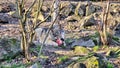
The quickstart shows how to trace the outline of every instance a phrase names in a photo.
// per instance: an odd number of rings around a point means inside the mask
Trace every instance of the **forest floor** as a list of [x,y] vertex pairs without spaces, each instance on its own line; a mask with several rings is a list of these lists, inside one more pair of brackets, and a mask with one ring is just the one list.
[[[89,56],[89,54],[93,54],[94,52],[94,55],[93,56],[97,54],[98,54],[99,57],[101,57],[103,58],[99,60],[105,59],[103,60],[108,61],[109,61],[111,65],[110,65],[111,67],[114,66],[114,68],[120,68],[119,65],[120,67],[120,60],[119,56],[117,59],[117,55],[119,55],[119,51],[118,50],[120,47],[115,45],[111,45],[107,46],[108,45],[103,46],[99,46],[89,47],[85,48],[91,52],[86,52],[86,50],[82,52],[80,50],[80,54],[76,54],[75,50],[70,48],[69,44],[68,43],[66,47],[61,47],[45,46],[43,47],[42,52],[41,58],[40,60],[39,58],[39,62],[35,62],[38,61],[38,59],[36,60],[38,52],[39,52],[40,46],[38,45],[31,46],[30,49],[31,59],[33,59],[32,63],[26,63],[26,61],[22,61],[25,59],[23,55],[21,54],[17,54],[17,56],[15,55],[9,53],[9,50],[10,46],[12,50],[15,51],[15,49],[11,47],[17,46],[19,46],[20,42],[19,39],[20,41],[19,25],[15,24],[1,24],[0,29],[1,27],[0,32],[1,37],[0,42],[0,47],[1,45],[0,49],[1,53],[2,53],[6,52],[5,53],[9,54],[9,56],[4,55],[8,58],[3,57],[6,59],[4,60],[0,60],[1,66],[1,67],[6,68],[6,67],[17,68],[32,67],[34,68],[34,66],[38,66],[38,68],[39,68],[39,66],[43,67],[44,68],[62,68],[67,67],[81,57],[84,57],[80,59],[82,59],[87,56]],[[77,39],[77,38],[89,35],[91,35],[95,32],[92,31],[88,31],[90,32],[85,32],[79,33],[77,32],[75,33],[77,37],[75,37],[75,35],[68,33],[68,36],[67,34],[65,35],[69,38],[66,38],[66,42],[67,42]],[[85,61],[79,61],[82,63],[87,64]],[[112,51],[118,51],[117,54],[114,52]],[[11,58],[12,56],[16,56],[16,57]],[[14,43],[13,43],[14,41],[18,41]],[[87,60],[89,58],[86,58],[86,62]],[[74,68],[75,64],[75,62],[73,66]],[[19,48],[15,48],[18,49],[19,51]],[[76,68],[79,67],[78,65]],[[79,51],[81,48],[79,49],[78,47]],[[106,64],[104,63],[103,63],[101,64]],[[85,67],[83,66],[82,66],[80,67]],[[18,40],[13,40],[16,39]],[[91,60],[90,63],[92,62]],[[70,67],[72,67],[71,65]],[[77,62],[76,63],[77,65]]]

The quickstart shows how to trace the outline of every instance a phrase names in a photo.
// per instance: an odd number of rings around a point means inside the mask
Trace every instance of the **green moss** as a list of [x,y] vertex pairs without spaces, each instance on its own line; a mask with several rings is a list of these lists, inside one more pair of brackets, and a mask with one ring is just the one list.
[[107,68],[114,68],[114,65],[109,62],[107,62]]
[[96,45],[98,46],[94,46],[93,49],[94,52],[98,51],[100,48],[100,46]]
[[81,46],[75,46],[74,51],[74,53],[79,54],[88,54],[89,52],[90,51],[86,48]]
[[94,56],[90,58],[89,57],[86,61],[86,64],[87,68],[100,68],[99,65],[98,57],[94,57]]
[[62,57],[58,57],[58,61],[56,62],[60,63],[65,61],[70,57],[66,56],[60,56]]
[[25,65],[21,64],[15,64],[11,65],[1,65],[0,68],[26,68]]

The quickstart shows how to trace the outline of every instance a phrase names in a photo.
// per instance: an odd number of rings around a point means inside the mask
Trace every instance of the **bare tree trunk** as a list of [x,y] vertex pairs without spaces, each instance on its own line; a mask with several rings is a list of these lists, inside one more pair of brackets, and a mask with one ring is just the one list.
[[108,25],[107,21],[109,10],[109,0],[107,5],[106,12],[104,8],[103,10],[103,14],[102,21],[103,22],[102,31],[99,31],[100,35],[101,43],[102,41],[103,45],[107,45],[108,43],[108,39],[107,30],[108,32],[107,27],[107,23]]
[[[29,8],[26,12],[25,10],[25,13],[21,12],[24,10],[24,6],[25,4],[24,0],[16,0],[17,7],[18,13],[20,17],[20,21],[19,19],[20,24],[21,34],[22,35],[21,38],[21,49],[26,59],[29,60],[29,55],[28,50],[30,41],[29,43],[28,39],[29,40],[28,36],[29,34],[26,28],[27,15],[30,9]],[[34,2],[32,5],[33,7]],[[31,7],[30,6],[30,8],[31,8]],[[31,38],[30,37],[30,39],[31,39]]]
[[[34,0],[32,4],[26,9],[24,13],[22,12],[25,8],[24,5],[25,7],[25,2],[23,2],[27,0],[16,0],[16,4],[19,17],[20,17],[19,20],[21,32],[21,50],[22,50],[24,55],[27,60],[30,60],[29,56],[29,52],[28,51],[29,47],[31,44],[33,40],[34,35],[35,33],[34,34],[35,29],[39,27],[39,25],[43,23],[47,20],[50,15],[51,17],[52,11],[50,13],[45,19],[44,21],[37,22],[41,7],[42,7],[43,3],[44,0],[38,0],[38,1],[37,5],[38,4],[37,8],[38,6],[37,11],[37,13],[35,17],[35,23],[34,21],[32,25],[31,26],[28,22],[27,24],[28,17],[26,16],[31,12],[32,8],[36,2],[37,0]],[[58,15],[58,13],[57,9],[56,12],[54,12],[57,13]],[[56,19],[53,21],[54,23]],[[56,17],[55,18],[57,17],[56,14],[55,15]],[[52,6],[53,8],[53,3]],[[56,8],[58,8],[57,6]]]
[[[59,5],[60,1],[59,0],[55,0],[54,6],[54,10],[52,20],[53,21],[56,19],[59,13]],[[58,16],[58,18],[59,18],[59,17]]]

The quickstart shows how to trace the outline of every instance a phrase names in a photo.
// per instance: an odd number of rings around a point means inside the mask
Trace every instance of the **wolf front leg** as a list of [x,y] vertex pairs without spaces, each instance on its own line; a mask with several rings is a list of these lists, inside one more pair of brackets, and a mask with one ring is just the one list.
[[40,38],[42,32],[42,28],[38,28],[36,29],[35,29],[36,41],[38,41],[40,44],[41,39]]

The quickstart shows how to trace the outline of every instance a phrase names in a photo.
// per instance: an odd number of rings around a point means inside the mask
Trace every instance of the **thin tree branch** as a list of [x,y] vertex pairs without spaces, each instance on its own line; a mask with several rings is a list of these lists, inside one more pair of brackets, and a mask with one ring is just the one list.
[[[42,21],[37,24],[34,28],[34,30],[40,26],[38,25],[40,25],[46,21],[57,8],[52,11],[52,8],[48,16]],[[54,1],[51,7],[51,9],[54,5],[55,1]],[[59,7],[59,6],[58,5],[58,7]]]
[[38,59],[41,54],[43,47],[45,44],[45,43],[50,31],[55,23],[58,17],[58,15],[52,23],[45,37],[45,39],[44,39],[39,52],[38,55]]

